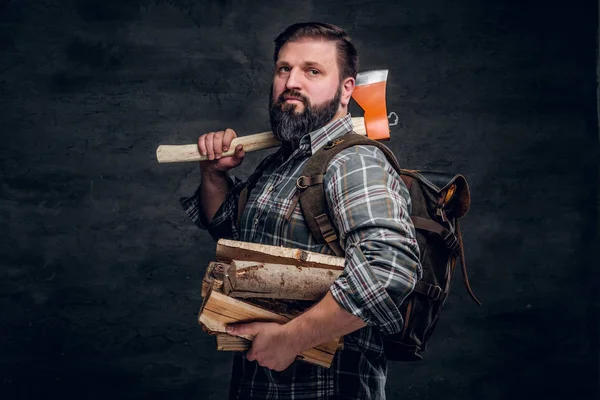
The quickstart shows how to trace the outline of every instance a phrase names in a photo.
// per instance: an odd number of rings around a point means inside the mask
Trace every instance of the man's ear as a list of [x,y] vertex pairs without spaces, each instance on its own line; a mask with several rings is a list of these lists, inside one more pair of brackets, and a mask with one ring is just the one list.
[[343,107],[347,107],[350,101],[353,92],[355,87],[355,79],[351,77],[346,77],[342,82],[341,87],[342,89],[340,102]]

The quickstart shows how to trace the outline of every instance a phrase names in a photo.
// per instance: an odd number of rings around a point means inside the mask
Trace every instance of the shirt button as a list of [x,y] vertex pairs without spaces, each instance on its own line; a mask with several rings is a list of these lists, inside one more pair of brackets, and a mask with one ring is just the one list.
[[254,220],[254,225],[258,225],[259,221],[258,217],[257,219],[256,217]]

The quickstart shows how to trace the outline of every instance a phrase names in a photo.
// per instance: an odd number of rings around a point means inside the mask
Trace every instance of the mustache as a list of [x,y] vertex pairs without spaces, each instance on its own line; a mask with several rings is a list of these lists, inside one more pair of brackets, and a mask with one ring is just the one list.
[[292,97],[300,99],[303,103],[306,108],[310,105],[308,98],[295,89],[288,89],[281,93],[278,98],[276,102],[277,105],[281,105],[285,102],[285,98],[288,97]]

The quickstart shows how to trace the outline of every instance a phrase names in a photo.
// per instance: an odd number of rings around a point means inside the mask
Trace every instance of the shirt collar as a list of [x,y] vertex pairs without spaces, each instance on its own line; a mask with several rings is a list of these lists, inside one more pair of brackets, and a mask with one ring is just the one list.
[[319,129],[313,131],[302,137],[300,141],[297,153],[299,155],[309,155],[313,154],[326,144],[328,142],[353,130],[351,115],[350,112],[343,117],[333,121]]

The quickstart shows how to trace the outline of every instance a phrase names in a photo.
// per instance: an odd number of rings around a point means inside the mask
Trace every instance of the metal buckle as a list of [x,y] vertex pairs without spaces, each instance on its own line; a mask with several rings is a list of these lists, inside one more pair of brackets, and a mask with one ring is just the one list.
[[306,176],[301,176],[297,179],[296,184],[297,188],[301,189],[305,189],[309,186],[308,185],[304,185],[300,183],[303,178],[306,178]]
[[327,142],[327,144],[323,147],[326,149],[328,149],[332,148],[337,145],[343,142],[345,140],[342,138],[338,138],[332,141]]
[[438,301],[440,297],[443,292],[441,288],[438,286],[431,286],[428,288],[427,295],[430,297],[434,300]]
[[451,232],[447,236],[443,238],[443,240],[448,249],[453,253],[457,251],[459,247],[459,243],[457,239],[456,235]]
[[444,222],[448,222],[448,220],[447,215],[445,210],[444,205],[442,205],[436,208],[436,215],[440,217],[441,217],[442,221]]
[[333,241],[337,241],[338,238],[335,230],[332,225],[330,220],[327,214],[321,214],[314,218],[320,230],[324,240],[328,243]]
[[393,122],[389,122],[389,126],[393,126],[398,125],[399,119],[398,114],[392,111],[388,116],[388,120],[392,118],[393,117],[395,117],[395,120]]

